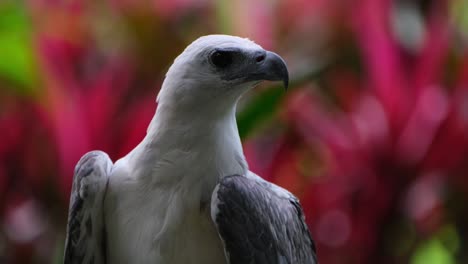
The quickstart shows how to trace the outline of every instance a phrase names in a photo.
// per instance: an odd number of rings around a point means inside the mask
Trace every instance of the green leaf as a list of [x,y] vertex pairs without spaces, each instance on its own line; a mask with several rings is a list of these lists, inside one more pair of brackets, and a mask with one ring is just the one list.
[[[240,137],[245,139],[252,132],[267,121],[272,119],[272,117],[276,114],[276,110],[281,103],[281,102],[285,93],[284,89],[282,85],[276,85],[276,86],[263,90],[253,96],[239,112],[237,115],[237,120]],[[306,83],[317,78],[330,68],[331,63],[325,64],[326,63],[318,65],[311,65],[307,71],[294,74],[295,78],[291,80],[290,87],[288,91],[300,87]]]
[[233,26],[232,22],[233,16],[232,8],[233,2],[232,2],[228,0],[220,0],[215,2],[215,8],[218,28],[216,29],[220,32],[227,34],[232,34]]
[[250,134],[253,130],[265,121],[272,117],[281,101],[284,90],[276,87],[275,88],[267,89],[251,98],[248,103],[243,109],[237,116],[237,120],[240,137],[244,138]]
[[456,0],[451,3],[451,16],[456,28],[458,29],[458,31],[466,37],[467,36],[468,26],[468,1],[464,0]]
[[412,257],[411,264],[454,264],[455,262],[454,258],[451,253],[443,244],[438,238],[434,238],[422,244],[416,251]]
[[5,3],[0,4],[0,79],[1,79],[13,84],[20,92],[28,92],[32,89],[34,81],[36,77],[34,56],[31,39],[31,24],[26,14],[24,3],[12,1],[8,1]]

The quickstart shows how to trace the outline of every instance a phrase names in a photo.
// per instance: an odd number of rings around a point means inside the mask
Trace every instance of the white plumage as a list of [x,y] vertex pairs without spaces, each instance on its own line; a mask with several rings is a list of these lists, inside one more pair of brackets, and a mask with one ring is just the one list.
[[[77,166],[70,210],[68,236],[64,262],[75,263],[91,263],[90,258],[97,263],[209,264],[229,263],[224,251],[230,255],[228,242],[221,231],[230,229],[221,220],[223,209],[218,208],[218,196],[224,200],[224,193],[212,192],[224,176],[243,175],[254,181],[262,181],[250,171],[244,157],[235,117],[237,102],[241,95],[262,80],[284,80],[287,84],[287,72],[283,61],[276,54],[265,51],[251,40],[225,35],[213,35],[199,38],[186,48],[169,69],[159,94],[157,111],[142,142],[130,153],[116,162],[104,178],[96,171],[80,174],[80,168],[92,168],[103,162],[101,158],[83,158]],[[79,190],[85,188],[90,179],[106,182],[107,186],[96,191],[104,194],[102,200],[90,201],[79,195]],[[260,184],[280,199],[296,199],[289,193],[281,188]],[[74,220],[81,229],[75,239],[72,235]],[[93,232],[83,231],[88,220]],[[303,223],[302,210],[297,217],[297,222]],[[99,237],[94,236],[97,227],[103,232]],[[284,263],[285,257],[278,257],[278,263]],[[311,240],[307,247],[314,247]],[[97,248],[91,245],[103,245]]]

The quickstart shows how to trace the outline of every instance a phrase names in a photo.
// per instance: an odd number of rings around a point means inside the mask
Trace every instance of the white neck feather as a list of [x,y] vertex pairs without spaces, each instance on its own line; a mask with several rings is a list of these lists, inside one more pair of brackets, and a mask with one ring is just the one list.
[[[181,162],[180,166],[196,167],[200,166],[207,167],[207,174],[217,174],[208,176],[217,178],[234,174],[246,174],[248,167],[243,152],[235,116],[235,102],[230,108],[225,105],[211,107],[203,105],[189,109],[178,108],[176,104],[168,104],[160,103],[147,131],[147,135],[137,148],[128,156],[130,162],[137,166],[152,166],[160,160],[166,158],[166,154],[176,150],[194,157],[194,164],[187,164],[183,157],[173,162],[176,163]],[[208,164],[199,164],[204,162]]]

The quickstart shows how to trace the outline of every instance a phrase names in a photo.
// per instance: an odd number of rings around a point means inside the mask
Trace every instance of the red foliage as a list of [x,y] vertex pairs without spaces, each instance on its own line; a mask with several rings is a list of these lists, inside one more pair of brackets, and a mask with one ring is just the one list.
[[[338,103],[336,108],[324,103],[324,98],[306,86],[291,93],[281,107],[285,110],[282,118],[289,128],[277,147],[268,155],[269,167],[261,171],[267,178],[287,187],[301,197],[312,231],[318,243],[319,258],[322,263],[384,263],[407,262],[410,255],[409,248],[399,257],[388,248],[388,239],[395,238],[391,243],[401,243],[413,239],[403,232],[408,225],[414,227],[419,237],[429,236],[449,221],[445,202],[451,198],[449,192],[461,189],[466,192],[468,167],[468,120],[466,116],[468,82],[466,76],[467,56],[459,58],[460,69],[456,71],[454,80],[447,79],[448,71],[447,64],[453,57],[451,49],[453,39],[450,23],[440,4],[434,4],[427,14],[426,36],[419,54],[413,54],[404,49],[392,35],[388,20],[391,2],[370,0],[361,2],[353,8],[349,15],[353,23],[350,29],[362,55],[363,71],[357,72],[338,64],[324,84],[334,90]],[[315,164],[314,156],[307,152],[306,148],[315,151],[324,167],[315,172],[303,172],[304,162]],[[265,151],[249,143],[246,148],[249,158],[255,160],[256,153]],[[461,220],[467,216],[457,215]]]

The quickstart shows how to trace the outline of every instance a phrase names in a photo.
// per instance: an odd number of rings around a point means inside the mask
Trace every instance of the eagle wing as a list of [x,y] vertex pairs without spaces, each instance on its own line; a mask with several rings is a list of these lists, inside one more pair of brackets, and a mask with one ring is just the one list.
[[64,264],[106,264],[105,233],[103,215],[103,202],[107,187],[108,179],[112,166],[112,162],[106,153],[99,151],[93,151],[84,155],[76,165],[71,193],[67,229],[67,237],[65,243]]
[[247,176],[235,175],[222,178],[213,192],[211,206],[211,216],[218,230],[219,235],[223,242],[227,259],[230,264],[244,264],[248,263],[261,264],[313,264],[317,263],[315,245],[308,230],[300,203],[297,198],[283,188],[268,182],[252,173]]

